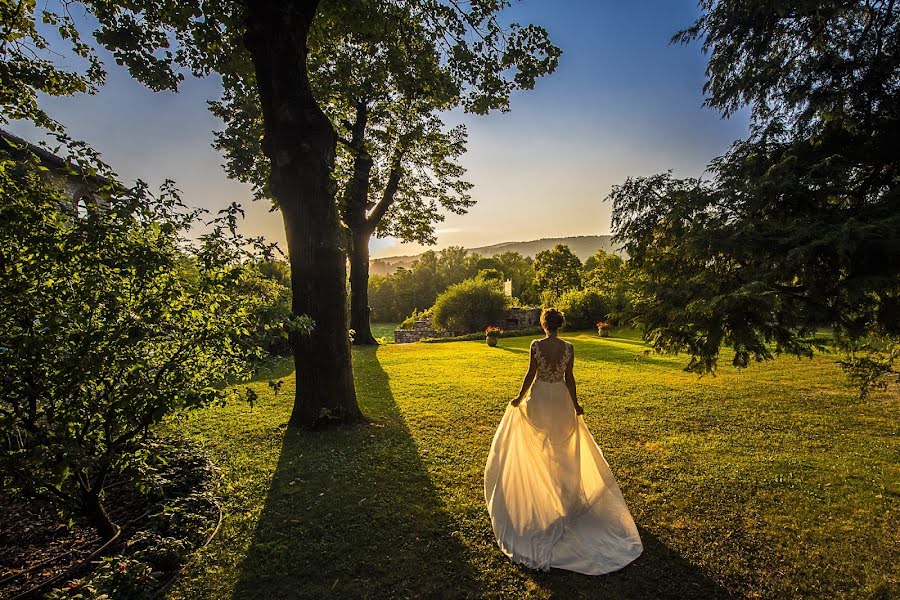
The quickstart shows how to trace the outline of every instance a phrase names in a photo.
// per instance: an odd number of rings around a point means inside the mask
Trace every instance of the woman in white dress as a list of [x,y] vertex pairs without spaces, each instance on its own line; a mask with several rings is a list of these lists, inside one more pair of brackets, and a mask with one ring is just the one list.
[[485,469],[485,496],[494,532],[501,550],[515,562],[537,569],[561,568],[590,575],[600,575],[622,568],[641,554],[643,547],[636,527],[618,486],[601,451],[584,423],[582,407],[578,404],[573,373],[574,348],[556,335],[565,321],[561,312],[548,308],[540,315],[546,338],[531,343],[529,368],[517,397],[510,402],[494,437]]

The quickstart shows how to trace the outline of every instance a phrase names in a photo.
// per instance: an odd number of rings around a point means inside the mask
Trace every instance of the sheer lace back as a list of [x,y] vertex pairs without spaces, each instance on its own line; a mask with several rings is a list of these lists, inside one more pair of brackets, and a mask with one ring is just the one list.
[[537,379],[541,381],[553,383],[564,381],[565,378],[566,368],[570,358],[571,346],[568,342],[563,341],[564,345],[561,360],[556,361],[552,361],[542,353],[540,341],[535,339],[532,343],[532,351],[538,366]]

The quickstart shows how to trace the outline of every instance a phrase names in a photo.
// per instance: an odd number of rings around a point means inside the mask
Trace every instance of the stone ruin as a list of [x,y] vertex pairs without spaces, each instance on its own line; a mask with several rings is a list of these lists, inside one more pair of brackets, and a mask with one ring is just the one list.
[[[440,331],[435,328],[430,318],[417,320],[411,329],[398,329],[394,331],[394,337],[395,343],[407,343],[416,342],[426,338],[434,338],[453,337],[455,332]],[[514,307],[506,310],[503,323],[499,325],[505,330],[524,329],[539,326],[541,309],[532,307]]]

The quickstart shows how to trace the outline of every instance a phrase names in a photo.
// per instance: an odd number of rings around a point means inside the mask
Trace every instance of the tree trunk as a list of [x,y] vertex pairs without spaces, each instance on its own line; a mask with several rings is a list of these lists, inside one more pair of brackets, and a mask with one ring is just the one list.
[[350,285],[351,293],[350,326],[354,331],[354,345],[378,345],[371,331],[370,318],[370,309],[368,303],[369,255],[369,242],[373,231],[367,228],[361,227],[352,231],[352,243],[350,251]]
[[99,497],[99,490],[95,491],[89,491],[82,489],[81,494],[81,499],[85,515],[87,516],[101,538],[105,542],[113,538],[117,531],[117,527],[111,521]]
[[368,119],[368,107],[365,101],[358,101],[356,108],[356,117],[351,129],[350,149],[355,153],[353,174],[346,188],[343,203],[343,211],[344,221],[350,230],[350,328],[354,330],[353,343],[357,345],[378,345],[371,331],[368,302],[369,240],[375,228],[369,225],[366,213],[369,200],[369,187],[373,160],[366,148],[365,136]]
[[310,316],[316,323],[310,335],[292,335],[296,372],[296,396],[289,424],[296,427],[312,428],[330,423],[350,423],[360,419],[353,381],[346,308],[346,263],[335,198],[336,186],[331,176],[335,158],[336,137],[330,122],[319,106],[311,91],[307,75],[307,37],[319,0],[255,0],[247,3],[247,29],[244,41],[253,62],[263,115],[265,135],[263,149],[271,163],[270,186],[284,219],[291,272],[293,314]]

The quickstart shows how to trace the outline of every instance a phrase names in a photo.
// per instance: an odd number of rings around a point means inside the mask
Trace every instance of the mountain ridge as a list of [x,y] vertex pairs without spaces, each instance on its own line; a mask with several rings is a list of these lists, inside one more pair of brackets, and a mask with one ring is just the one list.
[[[495,244],[465,249],[470,253],[475,253],[488,257],[505,252],[518,252],[524,256],[534,257],[538,252],[552,248],[558,244],[565,244],[583,261],[600,249],[610,252],[622,253],[616,250],[612,241],[612,235],[595,235],[593,236],[575,236],[544,238],[533,240],[500,242]],[[370,264],[370,274],[384,275],[392,273],[401,267],[407,268],[424,253],[413,255],[400,255],[371,259]]]

